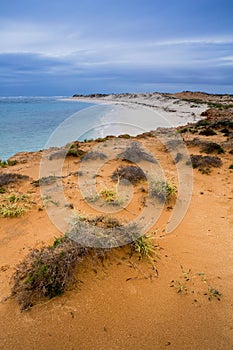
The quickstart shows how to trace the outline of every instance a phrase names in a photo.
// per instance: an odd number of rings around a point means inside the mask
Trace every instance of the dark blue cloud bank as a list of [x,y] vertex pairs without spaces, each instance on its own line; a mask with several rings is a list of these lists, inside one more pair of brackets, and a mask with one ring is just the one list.
[[230,1],[215,1],[203,0],[202,2],[177,0],[160,2],[146,0],[140,4],[134,1],[77,1],[71,0],[57,2],[50,0],[42,4],[38,1],[22,1],[12,7],[7,1],[3,0],[1,6],[0,23],[0,95],[70,95],[74,93],[143,91],[166,91],[195,90],[222,93],[233,93],[233,31],[231,17],[233,6]]

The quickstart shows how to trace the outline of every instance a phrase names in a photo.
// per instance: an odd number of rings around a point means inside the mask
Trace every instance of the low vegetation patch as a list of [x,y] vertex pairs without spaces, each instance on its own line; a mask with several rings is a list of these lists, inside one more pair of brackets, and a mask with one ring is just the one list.
[[[39,249],[32,249],[28,255],[17,266],[12,278],[12,282],[11,295],[16,298],[20,306],[21,310],[27,310],[37,303],[61,295],[67,290],[74,286],[78,281],[78,268],[85,258],[92,259],[96,262],[96,258],[102,261],[106,257],[106,253],[112,251],[110,248],[123,245],[121,243],[126,241],[131,242],[126,246],[130,249],[127,255],[129,259],[134,252],[138,257],[141,260],[147,257],[152,264],[157,276],[157,271],[154,266],[154,255],[156,255],[156,247],[153,242],[152,237],[148,236],[140,236],[141,229],[135,224],[128,224],[124,225],[117,219],[111,216],[96,216],[91,218],[79,215],[75,215],[71,221],[72,226],[70,231],[65,237],[56,237],[50,246],[44,246]],[[103,248],[104,239],[109,242],[109,247]],[[84,248],[91,245],[94,248]]]
[[87,152],[83,158],[83,161],[96,160],[103,160],[107,158],[107,157],[104,153],[95,151],[89,151],[88,154]]
[[214,153],[220,154],[225,153],[225,152],[221,145],[218,144],[214,142],[210,142],[203,144],[203,145],[201,149],[201,153],[202,152],[209,154]]
[[8,166],[13,166],[17,164],[18,163],[17,160],[10,160],[10,159],[6,161],[1,161],[0,159],[0,167],[5,168]]
[[193,168],[198,168],[199,170],[204,172],[212,167],[220,167],[222,164],[222,162],[220,158],[215,156],[209,156],[195,155],[191,155],[190,157],[190,161],[187,162],[187,165],[191,164]]
[[48,298],[52,298],[63,293],[70,285],[76,281],[76,270],[78,262],[80,262],[87,253],[87,249],[81,247],[75,242],[65,237],[62,239],[56,239],[53,245],[48,247],[43,247],[40,249],[33,249],[30,253],[17,267],[13,277],[12,295],[15,296],[22,310],[30,309],[39,299]]
[[112,180],[115,181],[122,180],[126,180],[126,184],[127,184],[127,180],[128,181],[133,184],[136,184],[142,181],[146,180],[146,176],[142,169],[138,167],[134,166],[120,166],[113,172],[112,176]]
[[55,183],[56,183],[56,182],[59,177],[55,176],[51,176],[53,175],[47,177],[43,177],[37,180],[32,181],[31,184],[36,187],[42,186],[46,186],[51,185]]
[[222,293],[216,289],[211,286],[208,281],[206,274],[202,272],[193,273],[191,269],[187,270],[187,271],[183,269],[182,264],[181,267],[182,274],[178,280],[172,280],[169,287],[175,288],[176,292],[180,294],[192,296],[193,300],[193,303],[198,303],[200,296],[206,296],[210,302],[213,298],[221,302]]
[[199,133],[199,135],[210,136],[218,135],[217,134],[214,130],[210,128],[208,128],[201,130]]
[[103,188],[102,188],[99,192],[92,196],[89,196],[85,198],[88,202],[97,202],[98,200],[102,200],[106,205],[119,206],[120,206],[123,204],[124,200],[118,196],[117,191],[115,188],[109,188],[106,186]]
[[167,181],[161,180],[150,180],[149,183],[149,195],[151,198],[155,198],[162,202],[168,203],[169,202],[175,197],[176,193],[176,186],[173,184],[168,183]]
[[84,216],[79,215],[75,215],[71,221],[71,229],[68,236],[78,242],[84,246],[92,246],[98,248],[104,247],[107,248],[117,247],[122,245],[126,242],[132,242],[140,236],[141,231],[141,227],[134,223],[122,225],[117,219],[107,216],[98,216],[91,218]]
[[183,161],[184,155],[182,153],[178,152],[176,155],[175,159],[174,160],[175,165],[176,164],[180,162],[182,159]]
[[139,258],[139,259],[148,258],[150,259],[155,257],[156,251],[156,247],[153,242],[153,238],[150,236],[145,235],[140,237],[131,243],[131,250],[137,254]]
[[6,192],[7,191],[6,188],[2,187],[0,187],[0,194],[2,194]]
[[28,203],[29,199],[27,195],[22,194],[24,195],[13,193],[10,194],[10,195],[1,197],[0,208],[0,217],[5,218],[9,218],[18,217],[24,214],[27,209],[27,205],[24,203]]
[[66,154],[67,157],[71,156],[74,157],[83,157],[85,154],[85,152],[79,148],[79,145],[74,143],[75,144],[71,144]]
[[135,142],[135,141],[130,143],[129,147],[126,148],[123,152],[118,155],[118,158],[123,160],[132,162],[136,163],[142,161],[140,160],[144,160],[152,163],[156,163],[156,161],[153,155],[148,153],[144,151],[139,142]]
[[30,178],[28,176],[15,173],[3,173],[1,174],[0,175],[0,187],[7,185],[11,183],[15,183],[21,180],[26,180]]

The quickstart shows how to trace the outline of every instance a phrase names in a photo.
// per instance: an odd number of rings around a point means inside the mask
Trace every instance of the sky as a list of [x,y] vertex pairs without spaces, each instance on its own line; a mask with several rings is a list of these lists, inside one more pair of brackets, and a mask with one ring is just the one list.
[[149,91],[172,92],[187,90],[220,93],[233,93],[233,0],[87,0],[23,0],[12,2],[8,0],[0,0],[0,96],[14,96],[18,95],[41,96],[55,95],[60,96],[69,96],[75,94],[133,92],[145,92]]

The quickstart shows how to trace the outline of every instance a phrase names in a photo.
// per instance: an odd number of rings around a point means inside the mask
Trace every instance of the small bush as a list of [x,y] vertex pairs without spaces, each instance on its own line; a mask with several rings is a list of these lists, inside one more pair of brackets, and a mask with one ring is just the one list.
[[183,158],[183,154],[179,152],[176,154],[176,156],[174,160],[175,165],[176,164],[182,160]]
[[4,186],[10,184],[8,183],[13,183],[17,182],[21,180],[26,180],[30,178],[28,176],[15,173],[3,173],[1,174],[0,175],[0,186]]
[[60,150],[59,150],[50,154],[49,156],[49,160],[51,160],[65,158],[67,151],[63,149],[62,149]]
[[110,202],[114,202],[117,198],[117,192],[113,189],[111,189],[106,187],[102,189],[99,193],[99,197],[104,200],[104,201],[109,203]]
[[129,139],[132,137],[128,134],[122,134],[118,136],[118,138]]
[[131,243],[131,249],[134,253],[135,251],[139,257],[139,259],[146,258],[153,258],[156,252],[156,248],[153,242],[152,237],[144,235],[140,237]]
[[116,218],[105,216],[107,217],[102,216],[91,218],[75,215],[71,222],[72,227],[69,233],[69,237],[78,242],[84,246],[92,246],[96,248],[103,248],[101,247],[109,248],[116,247],[120,246],[126,242],[131,242],[138,238],[141,234],[141,229],[138,225],[134,223],[122,225]]
[[212,129],[210,128],[206,128],[208,129],[201,130],[199,133],[199,135],[209,136],[213,136],[218,134]]
[[136,142],[131,142],[130,146],[125,149],[125,151],[124,151],[118,155],[118,158],[123,160],[132,162],[136,163],[142,160],[148,161],[152,163],[156,163],[154,156],[144,151],[141,146],[140,143]]
[[18,164],[17,160],[8,160],[7,162],[9,166],[13,166]]
[[233,165],[232,163],[229,167],[229,169],[233,169]]
[[142,169],[138,167],[134,166],[126,166],[122,167],[122,166],[115,170],[111,177],[113,181],[118,181],[118,179],[123,180],[121,179],[126,180],[133,184],[135,184],[141,181],[142,181],[146,180],[146,176]]
[[33,249],[30,253],[17,267],[13,277],[12,295],[15,296],[20,305],[21,309],[24,310],[31,308],[40,298],[52,298],[63,293],[70,285],[76,281],[76,269],[78,262],[80,262],[87,253],[86,249],[81,247],[73,241],[65,237],[51,247],[43,247],[40,249]]
[[222,162],[220,158],[219,157],[211,156],[193,155],[190,156],[190,159],[191,160],[187,162],[187,165],[190,164],[190,161],[193,167],[194,168],[198,168],[200,169],[214,167],[220,167],[222,164]]
[[12,193],[8,196],[2,196],[1,200],[0,209],[0,217],[5,218],[10,218],[17,217],[21,216],[25,212],[27,208],[24,204],[24,202],[28,202],[28,196],[26,195],[22,195],[14,193]]
[[201,120],[199,121],[195,124],[195,128],[204,127],[202,126],[207,126],[211,123],[209,121],[204,119],[205,120]]
[[229,154],[233,155],[233,150],[232,148],[229,152]]
[[149,183],[149,196],[153,198],[157,198],[159,201],[168,203],[172,198],[174,198],[176,192],[176,188],[175,185],[169,183],[163,180],[150,180]]
[[107,157],[104,153],[95,151],[89,151],[88,154],[87,152],[83,158],[83,161],[94,160],[98,160],[96,159],[103,160],[107,158]]
[[25,211],[26,210],[22,207],[19,207],[15,204],[1,204],[0,207],[0,217],[5,218],[10,218],[22,216]]
[[85,152],[79,148],[79,143],[74,143],[72,144],[71,144],[66,154],[67,157],[71,156],[76,157],[83,157],[85,154]]
[[219,131],[225,135],[223,136],[229,136],[230,132],[231,131],[227,128],[224,128]]
[[6,189],[4,187],[0,187],[0,194],[2,194],[6,192]]
[[218,144],[214,142],[209,142],[205,144],[204,144],[201,149],[201,152],[203,152],[208,154],[212,153],[216,153],[220,154],[225,153],[224,149]]
[[44,186],[52,185],[52,184],[56,183],[56,182],[58,178],[57,176],[51,176],[53,175],[47,177],[43,177],[37,180],[32,181],[31,184],[35,186],[35,187]]
[[5,168],[6,168],[8,164],[7,161],[0,161],[0,167]]

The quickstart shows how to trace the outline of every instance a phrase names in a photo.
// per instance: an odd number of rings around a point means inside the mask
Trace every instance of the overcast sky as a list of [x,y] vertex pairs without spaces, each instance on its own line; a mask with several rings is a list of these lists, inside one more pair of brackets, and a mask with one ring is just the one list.
[[0,96],[19,95],[71,95],[75,93],[146,91],[171,91],[190,90],[223,93],[233,93],[233,0],[227,0],[110,0],[22,0],[18,1],[0,0]]

